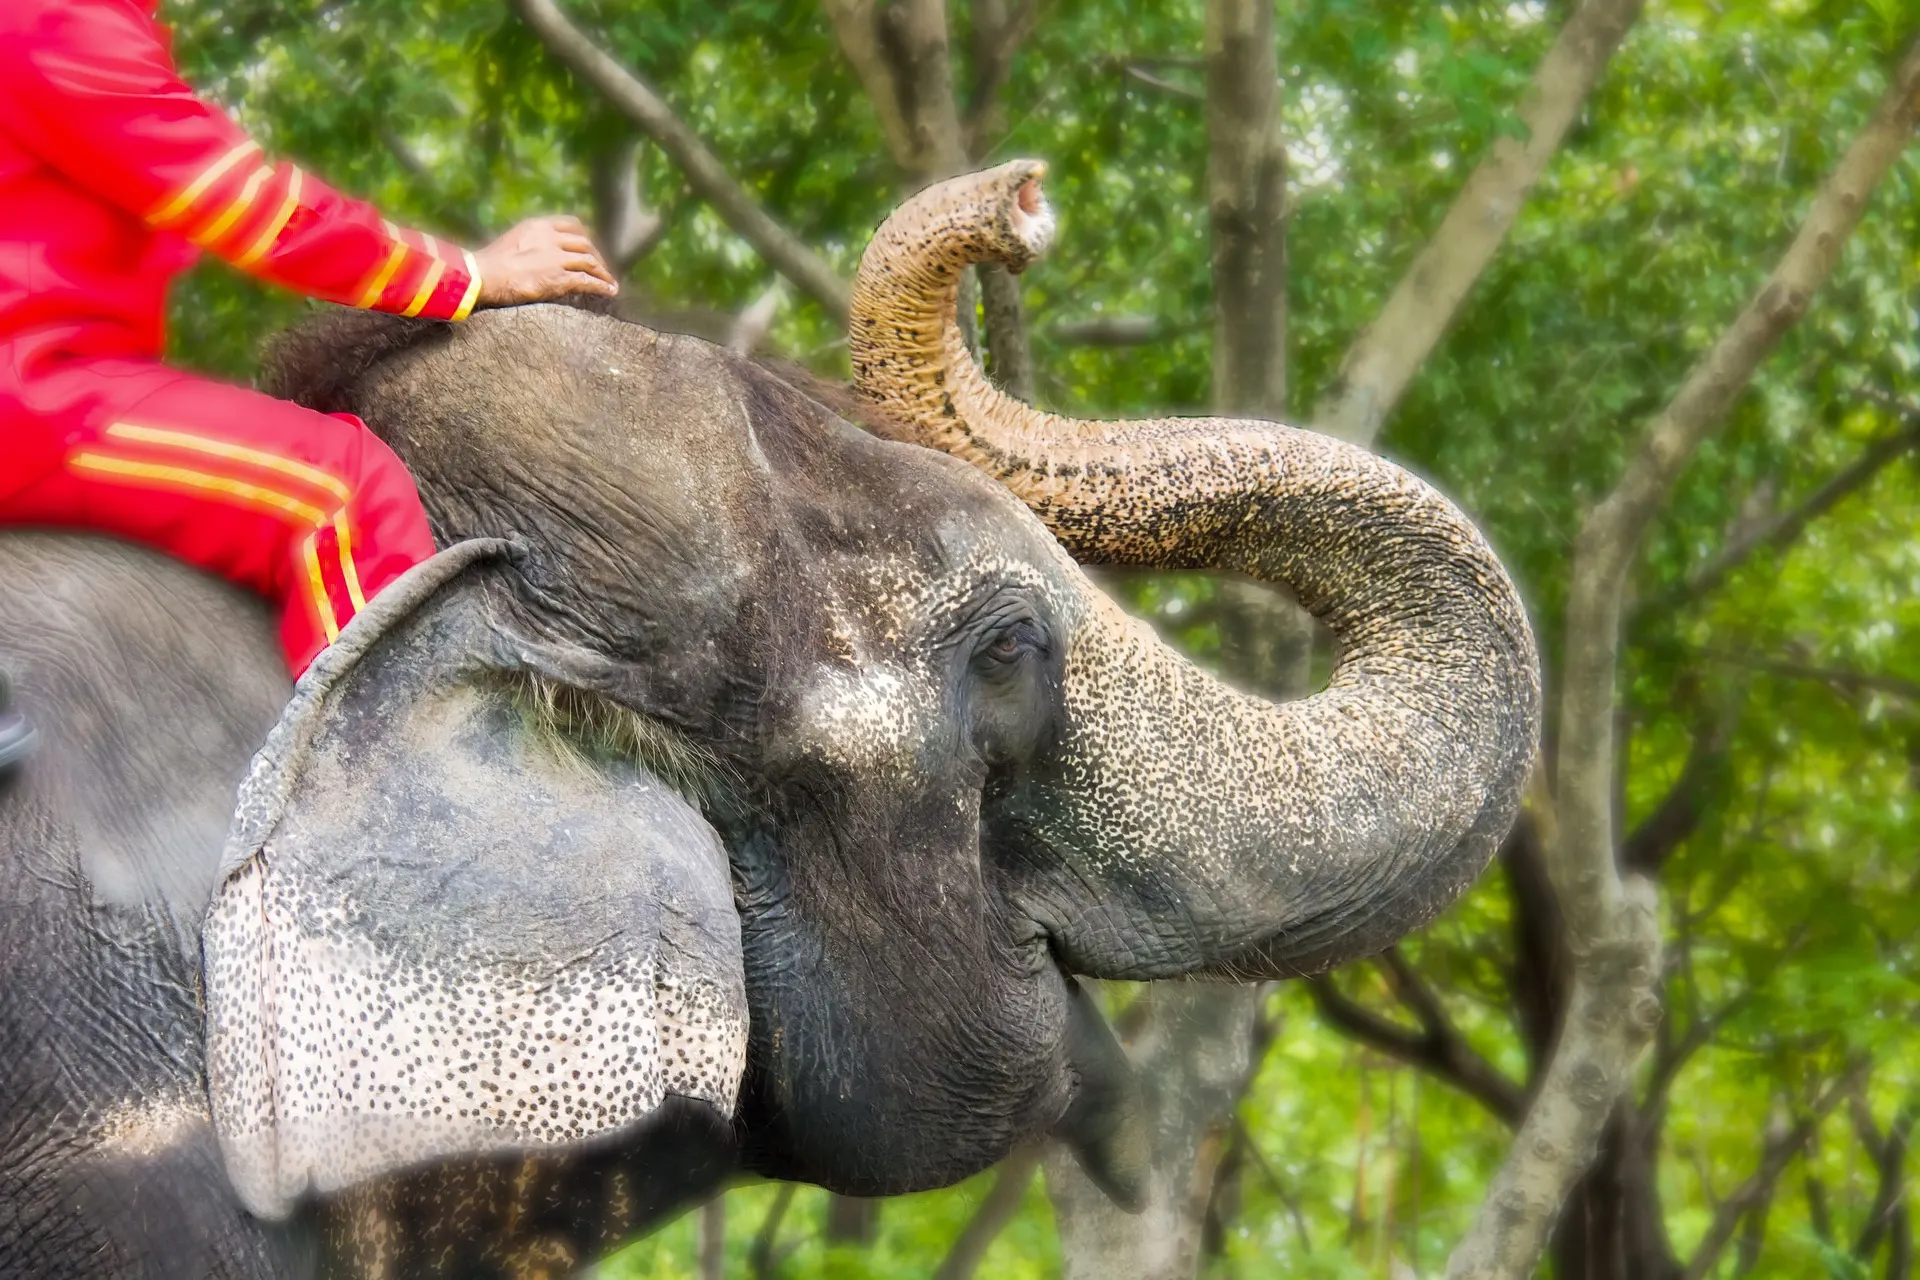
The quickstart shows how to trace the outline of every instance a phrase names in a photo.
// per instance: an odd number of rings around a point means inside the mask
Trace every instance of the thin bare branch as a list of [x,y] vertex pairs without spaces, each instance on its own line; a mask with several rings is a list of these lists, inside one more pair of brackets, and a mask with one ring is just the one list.
[[1329,977],[1319,977],[1309,981],[1309,989],[1324,1020],[1348,1037],[1418,1069],[1473,1098],[1509,1127],[1517,1127],[1526,1113],[1523,1090],[1469,1046],[1440,1011],[1429,990],[1411,998],[1403,994],[1400,1000],[1420,1018],[1419,1007],[1431,1009],[1432,1022],[1423,1017],[1419,1031],[1377,1014],[1339,990]]
[[1303,1252],[1311,1255],[1313,1248],[1310,1233],[1299,1198],[1278,1175],[1241,1119],[1237,1116],[1233,1119],[1234,1135],[1239,1147],[1253,1164],[1288,1211]]
[[421,192],[428,198],[436,215],[450,231],[469,244],[475,244],[487,237],[485,229],[471,211],[455,204],[441,188],[438,178],[399,133],[389,125],[383,124],[377,130],[380,141]]
[[781,1188],[757,1232],[749,1254],[749,1265],[755,1280],[772,1280],[779,1260],[777,1248],[778,1232],[798,1188],[796,1183],[784,1183]]
[[1567,924],[1575,974],[1572,1002],[1556,1050],[1521,1133],[1487,1194],[1475,1225],[1449,1261],[1453,1278],[1530,1275],[1568,1188],[1590,1161],[1613,1100],[1626,1088],[1657,1017],[1658,935],[1653,887],[1643,877],[1618,875],[1613,817],[1613,723],[1623,587],[1649,525],[1692,453],[1718,426],[1761,362],[1799,317],[1827,278],[1880,181],[1909,143],[1920,107],[1920,44],[1918,40],[1904,57],[1883,100],[1813,202],[1797,236],[1757,295],[1689,374],[1678,393],[1651,425],[1617,487],[1594,508],[1576,539],[1569,592],[1554,796],[1557,830],[1546,842],[1550,872]]
[[1877,1186],[1874,1200],[1853,1249],[1854,1258],[1869,1264],[1897,1224],[1894,1216],[1905,1204],[1908,1189],[1905,1168],[1916,1120],[1920,1120],[1920,1112],[1911,1101],[1899,1109],[1889,1130],[1882,1134],[1863,1091],[1857,1089],[1849,1101],[1851,1119],[1858,1139],[1873,1159],[1877,1173]]
[[1886,466],[1920,447],[1920,414],[1916,414],[1902,428],[1871,443],[1862,453],[1793,507],[1757,524],[1731,541],[1672,590],[1641,604],[1635,611],[1635,620],[1696,600],[1716,589],[1732,572],[1758,552],[1782,550],[1793,543],[1811,523],[1827,513],[1846,498],[1872,481]]
[[1787,678],[1824,684],[1835,690],[1847,693],[1879,693],[1920,704],[1920,682],[1889,675],[1822,666],[1725,650],[1710,649],[1702,651],[1704,655],[1717,660]]
[[1206,96],[1204,91],[1165,78],[1150,72],[1140,65],[1129,63],[1123,69],[1126,76],[1152,89],[1196,101],[1204,101]]
[[595,44],[573,24],[553,0],[509,0],[515,10],[559,61],[596,90],[654,143],[684,172],[690,188],[773,267],[837,319],[844,321],[850,308],[850,284],[831,265],[769,214],[737,180],[651,86]]
[[1545,55],[1517,112],[1527,139],[1500,138],[1476,168],[1430,241],[1422,248],[1374,321],[1359,334],[1343,359],[1335,383],[1316,408],[1314,423],[1320,430],[1369,446],[1412,378],[1449,325],[1509,231],[1524,202],[1642,8],[1643,0],[1583,0]]
[[1043,1148],[1039,1142],[1030,1142],[1016,1149],[1001,1164],[992,1187],[951,1247],[934,1274],[933,1280],[967,1280],[974,1275],[992,1243],[1016,1215],[1039,1166]]
[[1164,317],[1144,315],[1126,315],[1057,321],[1046,327],[1046,336],[1058,346],[1127,347],[1152,344],[1204,326],[1201,322],[1177,322]]
[[1656,877],[1668,856],[1697,828],[1709,797],[1725,779],[1729,744],[1728,724],[1716,718],[1695,732],[1689,752],[1678,778],[1649,815],[1624,838],[1618,862],[1625,870]]
[[740,313],[730,331],[726,345],[729,350],[740,356],[751,355],[766,340],[784,298],[784,290],[780,281],[776,279],[756,300]]
[[594,156],[589,169],[593,196],[595,231],[599,245],[616,277],[623,277],[656,246],[668,231],[665,215],[646,206],[642,193],[639,159],[641,140],[633,137]]
[[1718,1205],[1712,1222],[1688,1263],[1681,1280],[1700,1280],[1711,1271],[1744,1217],[1771,1201],[1777,1182],[1795,1157],[1803,1151],[1824,1118],[1862,1079],[1868,1067],[1864,1063],[1853,1066],[1842,1078],[1830,1082],[1805,1113],[1789,1126],[1768,1134],[1759,1166],[1736,1190]]

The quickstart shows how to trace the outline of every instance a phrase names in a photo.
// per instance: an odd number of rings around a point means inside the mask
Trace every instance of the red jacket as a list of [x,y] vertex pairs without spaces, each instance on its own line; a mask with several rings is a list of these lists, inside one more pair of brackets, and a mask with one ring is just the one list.
[[166,294],[170,281],[206,249],[251,273],[305,294],[363,308],[457,320],[469,312],[481,287],[472,256],[454,245],[386,223],[372,207],[340,195],[290,164],[273,164],[228,116],[196,98],[178,75],[150,0],[0,0],[0,471],[6,467],[9,429],[27,416],[45,422],[71,408],[49,377],[81,360],[156,360],[162,351]]

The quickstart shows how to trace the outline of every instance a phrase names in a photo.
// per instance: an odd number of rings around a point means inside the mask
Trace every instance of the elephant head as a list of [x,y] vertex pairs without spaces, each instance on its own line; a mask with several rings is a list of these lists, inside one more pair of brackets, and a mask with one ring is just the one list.
[[953,317],[960,273],[974,263],[998,261],[1017,273],[1046,250],[1055,222],[1039,186],[1046,166],[1024,159],[934,185],[911,199],[874,235],[856,279],[849,339],[857,389],[889,414],[890,435],[964,459],[1021,499],[1079,562],[1233,571],[1282,586],[1331,631],[1341,651],[1324,692],[1283,706],[1237,693],[1188,664],[1081,584],[1079,625],[1066,636],[1059,723],[1048,744],[1005,778],[987,814],[993,848],[1019,871],[1019,898],[1071,972],[1108,977],[1159,978],[1201,971],[1252,978],[1303,975],[1382,948],[1450,903],[1479,872],[1513,820],[1539,735],[1539,664],[1527,617],[1507,574],[1473,524],[1427,484],[1372,454],[1328,437],[1260,421],[1213,418],[1086,422],[1037,411],[999,392],[977,368]]
[[[737,1125],[750,1168],[864,1195],[942,1185],[982,1169],[1032,1133],[1056,1131],[1121,1199],[1137,1188],[1136,1102],[1122,1056],[1074,976],[1297,975],[1385,945],[1463,889],[1512,817],[1537,726],[1537,680],[1528,626],[1504,572],[1470,525],[1428,487],[1359,451],[1262,423],[1063,424],[997,398],[949,342],[954,277],[964,261],[1017,256],[1042,207],[1003,176],[923,194],[880,232],[862,270],[854,346],[863,389],[905,412],[865,430],[829,408],[824,392],[701,343],[566,306],[483,313],[460,327],[341,314],[284,339],[270,359],[270,390],[370,421],[414,469],[441,541],[509,540],[372,618],[306,686],[248,792],[263,797],[230,853],[224,929],[208,936],[230,1035],[215,1086],[270,1174],[297,1147],[316,1185],[340,1185],[346,1148],[375,1169],[474,1141],[476,1124],[535,1147],[618,1135],[667,1093],[703,1097],[724,1113],[746,1021]],[[1285,583],[1336,630],[1345,652],[1327,691],[1283,708],[1238,695],[1176,656],[1094,590],[1068,555],[1238,569]],[[296,1135],[285,1116],[289,1062],[322,1091],[347,1075],[401,1120],[368,1127],[324,1116]],[[649,1060],[622,1057],[633,1019],[607,1016],[613,999],[656,1002]],[[380,1019],[445,1049],[431,1072],[394,1050]],[[470,1120],[465,1054],[507,1100],[482,1095]],[[323,1036],[298,1019],[318,999],[347,1030]],[[386,1154],[372,1135],[440,1132]],[[916,442],[953,446],[988,473]]]

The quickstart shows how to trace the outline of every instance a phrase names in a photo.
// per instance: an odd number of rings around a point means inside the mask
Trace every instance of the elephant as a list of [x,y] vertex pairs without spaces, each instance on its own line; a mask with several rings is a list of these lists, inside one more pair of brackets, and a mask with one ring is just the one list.
[[[1204,419],[1089,425],[1040,415],[993,390],[953,334],[954,282],[970,261],[1027,265],[1051,227],[1035,166],[1023,161],[928,189],[881,227],[861,264],[852,329],[855,394],[582,304],[483,311],[461,325],[335,311],[272,342],[262,386],[321,411],[360,414],[413,469],[442,551],[378,596],[290,690],[259,602],[138,548],[62,532],[0,534],[0,655],[43,739],[38,756],[0,785],[0,1115],[0,1272],[10,1275],[564,1275],[742,1172],[875,1196],[951,1184],[1051,1134],[1123,1205],[1139,1198],[1148,1103],[1084,980],[1296,977],[1381,948],[1441,910],[1476,877],[1514,817],[1539,730],[1539,663],[1520,598],[1485,539],[1431,487],[1360,449],[1277,425]],[[1095,588],[1075,558],[1238,570],[1282,584],[1333,630],[1341,654],[1325,690],[1277,707],[1237,692],[1177,654]]]

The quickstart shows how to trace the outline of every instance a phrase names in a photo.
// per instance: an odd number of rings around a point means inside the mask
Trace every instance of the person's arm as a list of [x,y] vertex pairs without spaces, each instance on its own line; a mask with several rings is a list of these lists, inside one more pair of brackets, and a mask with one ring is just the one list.
[[242,269],[305,294],[357,307],[444,319],[462,320],[474,306],[532,301],[577,291],[614,293],[615,285],[577,220],[536,218],[477,254],[428,235],[395,227],[369,205],[343,196],[291,164],[273,164],[229,117],[197,98],[178,76],[156,27],[122,0],[4,0],[11,13],[0,21],[0,122],[44,162],[158,228],[177,232]]

